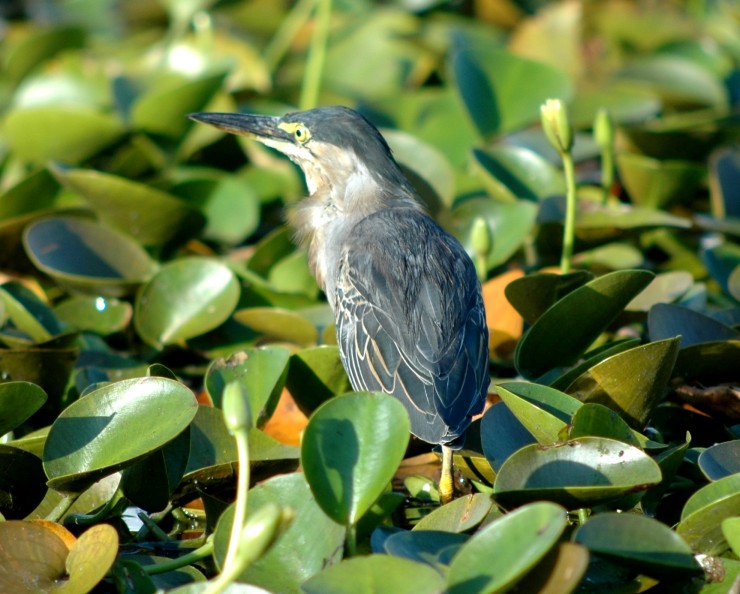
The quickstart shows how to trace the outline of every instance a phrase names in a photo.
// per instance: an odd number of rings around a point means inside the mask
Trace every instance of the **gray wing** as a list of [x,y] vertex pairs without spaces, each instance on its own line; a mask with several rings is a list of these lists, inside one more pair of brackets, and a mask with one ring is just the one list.
[[473,415],[482,411],[488,387],[488,335],[480,289],[472,262],[460,244],[423,213],[409,209],[390,209],[365,218],[354,228],[339,264],[336,292],[337,337],[342,359],[354,389],[380,391],[392,394],[404,403],[410,415],[412,432],[424,441],[457,446]]

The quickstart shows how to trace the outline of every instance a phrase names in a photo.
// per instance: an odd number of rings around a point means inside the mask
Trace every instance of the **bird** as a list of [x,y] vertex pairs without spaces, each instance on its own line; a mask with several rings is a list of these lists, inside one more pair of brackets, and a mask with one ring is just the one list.
[[475,415],[483,411],[489,384],[488,333],[480,283],[472,260],[457,239],[438,225],[423,207],[421,199],[395,159],[385,138],[367,118],[347,106],[328,106],[276,116],[210,112],[190,114],[190,118],[226,132],[255,139],[285,155],[302,169],[309,193],[286,215],[297,242],[307,249],[309,266],[333,311],[340,357],[354,391],[381,391],[402,401],[409,415],[411,432],[422,441],[442,446],[442,466],[439,489],[442,504],[454,499],[453,452],[464,444],[464,433]]

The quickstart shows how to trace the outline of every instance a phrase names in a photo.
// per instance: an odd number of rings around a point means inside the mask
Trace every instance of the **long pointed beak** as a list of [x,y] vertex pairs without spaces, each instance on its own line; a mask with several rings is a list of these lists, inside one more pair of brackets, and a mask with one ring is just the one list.
[[251,138],[262,141],[276,141],[280,143],[291,141],[291,136],[285,131],[278,127],[279,117],[271,116],[231,113],[217,113],[199,113],[189,114],[189,118],[202,123],[208,124],[226,132]]

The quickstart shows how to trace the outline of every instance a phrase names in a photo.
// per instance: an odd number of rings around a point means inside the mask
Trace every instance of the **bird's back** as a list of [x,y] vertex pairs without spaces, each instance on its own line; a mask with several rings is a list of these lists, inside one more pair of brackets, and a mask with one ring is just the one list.
[[388,208],[370,215],[356,224],[342,248],[336,284],[336,314],[338,343],[345,368],[355,389],[381,391],[392,394],[405,404],[411,419],[412,432],[427,442],[457,446],[473,415],[482,411],[488,386],[488,335],[479,284],[471,260],[457,240],[445,232],[426,214],[412,208]]

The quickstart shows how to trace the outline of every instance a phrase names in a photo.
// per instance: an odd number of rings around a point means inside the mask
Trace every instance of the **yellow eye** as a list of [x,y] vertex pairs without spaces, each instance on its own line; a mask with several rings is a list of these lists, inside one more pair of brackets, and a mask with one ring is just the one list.
[[301,143],[307,142],[310,138],[310,133],[308,129],[302,125],[297,125],[294,130],[294,136],[297,141]]

